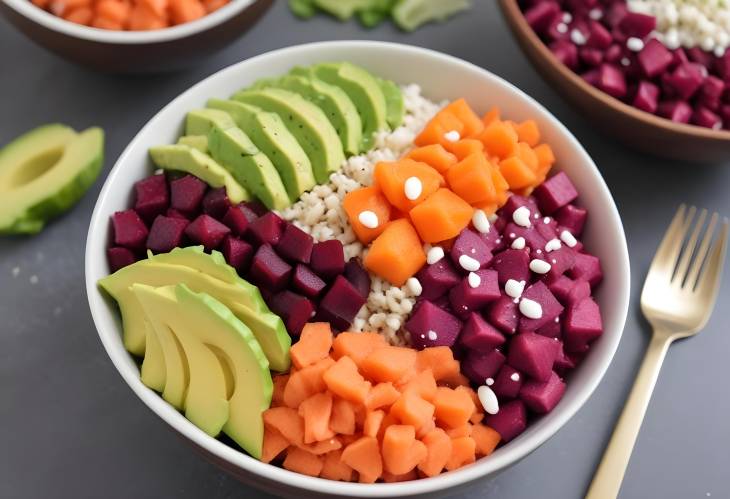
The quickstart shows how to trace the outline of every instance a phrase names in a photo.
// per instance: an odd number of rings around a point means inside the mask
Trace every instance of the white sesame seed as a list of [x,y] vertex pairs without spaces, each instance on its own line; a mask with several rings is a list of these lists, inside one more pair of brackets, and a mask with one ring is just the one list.
[[367,228],[374,229],[378,227],[379,223],[378,219],[377,214],[372,211],[368,210],[364,210],[358,215],[358,219],[361,224]]
[[483,385],[478,388],[477,393],[480,402],[482,406],[487,413],[491,415],[497,414],[499,411],[499,403],[496,395],[492,389],[489,386]]
[[445,139],[449,141],[450,142],[455,142],[459,141],[461,137],[458,131],[454,130],[452,130],[444,134]]
[[578,241],[577,240],[573,235],[573,234],[566,230],[563,230],[560,235],[560,239],[568,246],[572,248],[576,246]]
[[433,246],[427,253],[427,263],[432,265],[436,263],[442,259],[445,255],[443,248],[439,246]]
[[551,268],[551,264],[543,260],[537,259],[533,259],[529,265],[530,270],[535,273],[540,274],[545,274],[549,272]]
[[480,269],[480,263],[475,259],[463,253],[459,258],[459,263],[462,268],[467,271],[474,272]]
[[530,210],[525,206],[521,206],[514,211],[512,216],[513,220],[516,224],[524,227],[528,227],[531,225],[530,218]]
[[533,300],[526,298],[522,298],[519,304],[519,309],[522,314],[526,317],[532,319],[538,319],[542,318],[543,313],[541,305],[537,302]]
[[417,177],[413,176],[408,178],[405,182],[404,187],[404,191],[407,198],[412,201],[417,200],[421,195],[423,190],[423,186],[421,180]]
[[476,288],[480,286],[481,282],[481,277],[477,274],[473,272],[470,272],[467,279],[468,283],[471,288]]
[[488,233],[490,229],[490,223],[485,212],[480,209],[476,209],[472,217],[472,223],[477,231],[481,233]]
[[415,296],[420,296],[422,292],[422,286],[419,280],[415,277],[411,277],[407,279],[406,284],[407,289]]

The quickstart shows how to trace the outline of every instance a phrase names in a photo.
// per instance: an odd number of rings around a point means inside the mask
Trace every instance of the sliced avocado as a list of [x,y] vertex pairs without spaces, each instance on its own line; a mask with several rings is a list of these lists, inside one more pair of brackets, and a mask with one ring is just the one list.
[[229,284],[237,284],[242,283],[255,298],[246,305],[250,308],[254,308],[263,303],[264,310],[269,311],[262,299],[258,299],[259,290],[240,277],[234,268],[228,265],[221,253],[214,250],[209,254],[204,252],[204,246],[175,247],[171,252],[155,254],[148,250],[147,254],[148,260],[164,264],[181,265],[203,273]]
[[338,86],[344,90],[358,109],[363,125],[363,149],[368,150],[372,147],[374,140],[374,134],[379,131],[388,129],[387,116],[387,105],[385,96],[375,77],[362,68],[346,62],[340,63],[322,63],[311,67],[310,71],[317,77],[333,85]]
[[313,0],[314,5],[320,9],[336,17],[341,21],[345,21],[351,18],[357,10],[368,7],[372,0]]
[[362,121],[354,104],[343,90],[316,78],[293,75],[289,75],[278,79],[261,80],[255,84],[253,88],[279,88],[291,91],[300,95],[314,104],[321,108],[334,127],[338,134],[343,148],[347,154],[359,154],[362,138]]
[[406,31],[412,31],[424,24],[433,21],[442,21],[455,14],[470,7],[471,2],[468,0],[399,0],[392,12],[392,16],[397,25],[402,29]]
[[209,153],[207,136],[203,135],[187,135],[179,137],[177,144],[186,145],[198,150],[202,152],[207,154]]
[[301,18],[306,19],[310,18],[316,14],[316,9],[313,4],[313,0],[289,0],[289,5],[291,10],[296,16]]
[[79,134],[66,126],[54,124],[40,127],[19,137],[0,150],[0,234],[31,234],[39,232],[48,220],[67,210],[79,200],[96,179],[101,169],[104,152],[104,132],[98,128],[91,128]]
[[402,125],[405,112],[405,105],[401,89],[394,81],[377,78],[376,79],[386,99],[387,113],[386,115],[388,123],[393,130]]
[[232,97],[236,100],[259,107],[266,111],[277,113],[308,155],[313,168],[315,179],[320,183],[325,183],[331,173],[339,169],[346,158],[336,131],[321,109],[297,94],[281,89],[269,88],[265,89],[240,91]]
[[[187,113],[186,118],[185,131],[186,135],[200,135],[207,136],[210,130],[213,126],[217,126],[223,129],[235,128],[237,125],[231,116],[227,113],[223,111],[214,109],[197,109]],[[258,151],[253,144],[245,154],[254,154]]]
[[368,28],[373,28],[389,17],[393,6],[396,0],[370,0],[367,6],[360,9],[357,13],[359,19],[362,25]]
[[235,204],[252,199],[251,195],[227,170],[206,154],[187,145],[178,144],[159,146],[150,148],[149,153],[155,165],[166,170],[182,171],[198,177],[212,187],[216,188],[225,187],[227,195],[230,201]]
[[225,372],[229,368],[223,365],[217,356],[201,339],[198,329],[211,327],[209,316],[215,312],[199,308],[199,303],[195,300],[183,307],[177,297],[175,286],[171,286],[156,288],[140,284],[132,284],[131,290],[144,311],[145,316],[157,335],[161,331],[170,331],[181,347],[188,366],[188,383],[183,405],[186,418],[211,436],[217,436],[229,418],[229,403],[227,398]]
[[144,384],[150,388],[160,393],[164,390],[167,377],[166,374],[166,365],[164,361],[164,353],[157,334],[149,320],[144,319],[145,333],[145,356],[140,369],[141,379]]

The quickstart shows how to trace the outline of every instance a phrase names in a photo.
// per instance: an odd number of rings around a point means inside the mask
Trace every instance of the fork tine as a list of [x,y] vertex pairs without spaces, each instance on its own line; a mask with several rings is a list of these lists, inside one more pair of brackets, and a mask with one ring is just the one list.
[[671,277],[671,274],[676,262],[686,230],[685,226],[689,224],[694,215],[696,209],[693,205],[690,209],[686,217],[687,207],[683,203],[678,209],[663,238],[658,248],[649,270],[649,275],[659,275],[654,272],[659,271],[660,275],[665,273]]
[[700,271],[709,251],[712,239],[719,216],[717,212],[712,215],[705,234],[689,271],[685,284],[689,289],[694,289],[696,286]]
[[724,262],[728,241],[728,234],[730,230],[730,224],[726,218],[722,229],[718,238],[715,242],[702,273],[698,280],[697,291],[701,293],[707,304],[714,304],[719,288]]
[[698,238],[704,224],[707,214],[707,210],[703,209],[698,218],[682,254],[672,281],[681,288],[685,280],[687,270],[695,250]]

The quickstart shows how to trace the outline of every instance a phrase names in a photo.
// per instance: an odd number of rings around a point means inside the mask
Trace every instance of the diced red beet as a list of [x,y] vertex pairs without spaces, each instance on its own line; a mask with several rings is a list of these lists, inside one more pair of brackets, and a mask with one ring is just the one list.
[[451,289],[449,295],[452,310],[460,316],[465,317],[471,313],[478,311],[489,303],[499,299],[501,294],[499,286],[497,272],[494,270],[484,269],[473,273],[479,278],[477,287],[472,287],[469,277],[463,278],[459,284]]
[[603,331],[602,320],[599,305],[590,297],[588,297],[568,307],[565,319],[564,328],[564,344],[566,351],[570,352],[575,351],[580,351],[592,341],[601,335]]
[[239,274],[247,273],[253,256],[254,250],[250,244],[242,240],[230,235],[225,237],[221,246],[221,250],[227,263],[238,271]]
[[512,338],[509,348],[507,363],[522,372],[539,381],[546,381],[549,379],[553,364],[558,353],[559,346],[558,342],[551,338],[529,332],[519,334]]
[[[268,244],[272,246],[276,246],[282,235],[285,223],[283,219],[273,212],[268,212],[250,222],[246,236],[256,245]],[[249,205],[243,205],[249,208]]]
[[553,19],[561,13],[560,8],[556,2],[546,1],[545,2],[535,3],[536,4],[524,13],[525,19],[535,32],[540,33],[547,29],[548,26]]
[[268,208],[264,204],[257,200],[252,201],[247,201],[242,204],[252,211],[255,215],[259,217],[263,216],[269,212]]
[[573,184],[564,172],[558,172],[535,189],[534,193],[541,211],[545,214],[550,215],[562,207],[573,201],[578,197],[578,193]]
[[542,317],[535,319],[522,315],[520,319],[519,328],[520,332],[534,331],[560,315],[564,308],[558,301],[542,281],[537,281],[523,291],[522,299],[529,299],[538,303],[542,309]]
[[568,204],[557,211],[554,216],[559,225],[569,230],[576,237],[580,236],[583,230],[587,216],[587,210],[576,206],[572,204]]
[[523,384],[523,375],[518,371],[509,365],[505,363],[494,378],[494,383],[491,387],[495,394],[501,399],[503,398],[510,399],[516,398]]
[[513,400],[501,406],[499,412],[493,415],[486,415],[485,424],[497,431],[505,443],[510,441],[520,435],[525,429],[527,425],[527,417],[525,405],[521,400]]
[[725,84],[722,79],[712,75],[708,75],[704,80],[700,89],[698,99],[698,104],[712,111],[717,111],[720,105],[723,93],[725,89]]
[[613,40],[610,32],[599,22],[591,20],[588,27],[589,33],[586,45],[601,52],[609,47]]
[[562,338],[562,327],[559,318],[553,320],[548,322],[539,328],[535,332],[538,334],[551,338]]
[[465,322],[460,334],[460,342],[464,347],[475,350],[485,352],[490,351],[500,346],[506,341],[504,335],[491,325],[486,322],[479,313],[471,313]]
[[345,265],[344,252],[342,244],[339,240],[334,239],[316,243],[311,250],[310,265],[311,269],[326,281],[331,280],[343,273]]
[[481,352],[474,350],[469,350],[466,356],[461,363],[462,373],[475,384],[480,385],[485,384],[487,378],[493,378],[500,369],[505,364],[505,357],[499,350],[495,349],[488,352]]
[[490,306],[487,316],[489,323],[493,325],[506,334],[515,334],[519,321],[519,314],[518,306],[510,296],[503,295]]
[[484,241],[473,231],[469,229],[464,229],[455,240],[450,252],[450,257],[456,269],[463,272],[467,272],[460,264],[460,258],[465,255],[477,261],[482,269],[486,267],[492,259],[492,254]]
[[548,380],[543,382],[532,380],[527,380],[520,389],[519,396],[528,408],[534,412],[540,414],[544,414],[551,411],[555,408],[565,392],[566,385],[555,372],[552,372]]
[[629,12],[627,5],[623,2],[612,2],[604,14],[604,18],[607,24],[613,28],[618,28],[624,18]]
[[561,376],[565,376],[567,372],[575,368],[576,366],[575,362],[565,353],[563,343],[559,341],[560,346],[553,368],[556,373]]
[[164,213],[170,204],[170,199],[167,182],[166,178],[164,174],[157,174],[146,178],[135,183],[134,187],[135,191],[135,201],[134,208],[140,217],[149,223],[158,215]]
[[549,48],[557,60],[566,66],[571,69],[576,69],[578,65],[578,51],[576,46],[568,40],[556,40],[549,45]]
[[661,101],[657,109],[657,114],[672,121],[679,123],[688,123],[692,115],[692,109],[690,105],[684,101],[680,100]]
[[155,219],[150,229],[146,244],[146,248],[156,253],[166,253],[177,247],[181,247],[186,228],[190,223],[185,219],[169,217],[158,215]]
[[136,257],[134,253],[127,248],[115,246],[107,249],[107,258],[111,274],[122,268],[132,264],[136,261]]
[[600,66],[603,62],[603,51],[596,48],[592,48],[586,47],[579,50],[579,56],[581,61],[587,66],[592,67],[596,67]]
[[202,200],[203,212],[217,219],[221,219],[224,216],[231,204],[227,196],[225,187],[220,187],[208,191]]
[[489,231],[485,233],[476,232],[479,237],[484,243],[489,251],[493,254],[494,252],[499,251],[503,249],[505,245],[499,230],[496,223],[497,222],[490,224]]
[[222,241],[224,237],[230,233],[230,229],[210,216],[205,214],[201,214],[186,227],[185,234],[194,242],[202,245],[208,250],[216,249]]
[[250,275],[253,281],[258,285],[272,292],[279,291],[287,287],[292,273],[292,267],[280,257],[268,243],[260,246],[254,255],[250,270]]
[[656,18],[651,15],[634,12],[627,12],[623,17],[619,24],[619,28],[630,37],[644,38],[650,34],[656,27]]
[[546,242],[559,236],[557,230],[558,226],[557,222],[554,218],[550,217],[544,217],[538,220],[535,220],[533,226]]
[[291,223],[286,223],[280,240],[276,246],[277,252],[284,258],[292,262],[309,263],[312,250],[314,243],[314,238],[310,235]]
[[599,257],[585,253],[579,253],[575,255],[575,262],[571,269],[568,271],[568,275],[574,279],[577,280],[581,279],[589,282],[592,287],[597,286],[604,279]]
[[604,58],[605,62],[614,63],[619,62],[622,57],[624,52],[621,45],[614,43],[605,51]]
[[676,96],[683,100],[689,99],[695,94],[702,84],[707,70],[699,64],[690,62],[681,64],[670,74],[665,79],[666,83],[671,86]]
[[115,245],[124,247],[134,250],[140,250],[144,248],[148,233],[147,227],[135,210],[130,209],[124,211],[116,212],[112,217],[112,222],[114,233],[114,241]]
[[561,275],[573,268],[577,253],[572,249],[564,245],[559,248],[541,256],[550,263],[551,268],[546,277],[545,282],[550,283],[551,282]]
[[414,348],[421,349],[429,347],[442,346],[453,346],[457,339],[462,328],[462,322],[451,314],[428,300],[423,300],[412,314],[404,326],[411,336],[411,343]]
[[292,279],[292,285],[294,290],[310,298],[314,298],[318,296],[326,286],[325,282],[305,265],[300,263],[296,265]]
[[371,278],[369,273],[364,268],[359,258],[353,257],[346,263],[343,275],[358,291],[366,300],[370,294],[371,284]]
[[319,305],[319,310],[328,317],[336,318],[350,325],[362,307],[367,301],[352,284],[341,275],[339,275],[324,296]]
[[257,216],[242,204],[229,207],[222,219],[223,224],[230,228],[232,233],[237,236],[240,237],[244,236],[248,230],[251,223],[258,218]]
[[436,263],[429,265],[425,265],[416,275],[422,286],[422,291],[421,298],[428,300],[434,300],[443,296],[452,288],[458,284],[461,279],[461,275],[456,271],[448,258],[443,258]]
[[535,214],[539,214],[538,203],[534,197],[526,197],[514,194],[507,199],[506,203],[502,206],[498,212],[500,217],[505,219],[505,224],[512,220],[513,214],[515,210],[523,206],[528,208],[531,214],[531,220]]
[[637,55],[638,61],[644,75],[649,78],[654,78],[667,70],[673,60],[672,53],[660,42],[656,39],[652,38],[646,42],[645,46]]
[[598,87],[600,80],[600,68],[595,68],[588,71],[582,73],[581,76],[587,83],[594,87]]
[[547,39],[551,41],[566,40],[570,36],[568,31],[563,28],[564,23],[560,16],[559,16],[552,19],[545,30],[544,35]]
[[173,208],[168,208],[165,213],[165,216],[172,218],[182,219],[187,221],[191,221],[189,220],[188,216]]
[[656,112],[658,105],[658,100],[660,92],[659,87],[648,81],[641,81],[638,86],[632,105],[637,108],[646,112],[653,114]]
[[719,116],[710,110],[699,105],[694,111],[690,121],[696,125],[716,130],[722,129],[722,121]]
[[[703,50],[700,46],[696,46],[686,49],[686,54],[687,58],[691,61],[699,64],[703,66],[708,69],[713,65],[713,55]],[[721,57],[718,61],[723,59]]]
[[627,92],[626,80],[624,74],[618,66],[609,63],[605,63],[600,66],[600,69],[598,87],[606,93],[619,99],[623,98]]
[[269,304],[272,311],[281,317],[285,324],[287,330],[292,337],[299,337],[304,326],[312,317],[315,311],[314,306],[310,300],[303,296],[287,290],[284,290],[274,295]]
[[203,198],[207,189],[207,184],[195,176],[187,175],[179,179],[173,180],[170,184],[171,207],[183,213],[194,214],[200,210]]
[[537,228],[542,225],[542,219],[538,220],[533,220],[537,223],[531,225],[530,227],[523,227],[511,222],[507,224],[504,230],[504,234],[507,245],[511,245],[514,240],[520,237],[524,238],[526,244],[531,250],[544,249],[547,240]]
[[524,281],[528,282],[530,279],[530,271],[529,267],[530,257],[526,250],[508,249],[498,254],[493,258],[492,268],[498,272],[498,282],[501,287],[510,279],[518,281]]
[[550,290],[553,294],[562,304],[567,305],[574,303],[590,295],[591,291],[589,283],[583,280],[575,281],[566,276],[560,276],[555,281],[551,282],[548,286]]

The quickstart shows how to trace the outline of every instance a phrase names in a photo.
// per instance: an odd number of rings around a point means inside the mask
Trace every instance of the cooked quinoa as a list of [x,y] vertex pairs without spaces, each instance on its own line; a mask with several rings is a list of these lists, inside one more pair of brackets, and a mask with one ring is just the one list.
[[[374,148],[365,154],[351,157],[343,164],[341,170],[332,174],[329,183],[314,187],[312,191],[302,195],[299,201],[281,213],[282,217],[313,236],[317,242],[335,238],[343,243],[346,260],[353,257],[364,258],[367,251],[355,236],[342,205],[345,195],[354,190],[372,185],[374,165],[381,161],[393,161],[401,157],[411,146],[416,135],[443,105],[432,102],[422,96],[419,85],[402,86],[406,112],[403,125],[390,132],[378,132]],[[372,284],[367,303],[359,312],[352,326],[354,331],[376,331],[383,335],[389,343],[396,345],[408,344],[408,335],[402,326],[415,305],[417,290],[412,286],[396,287],[371,273]]]

